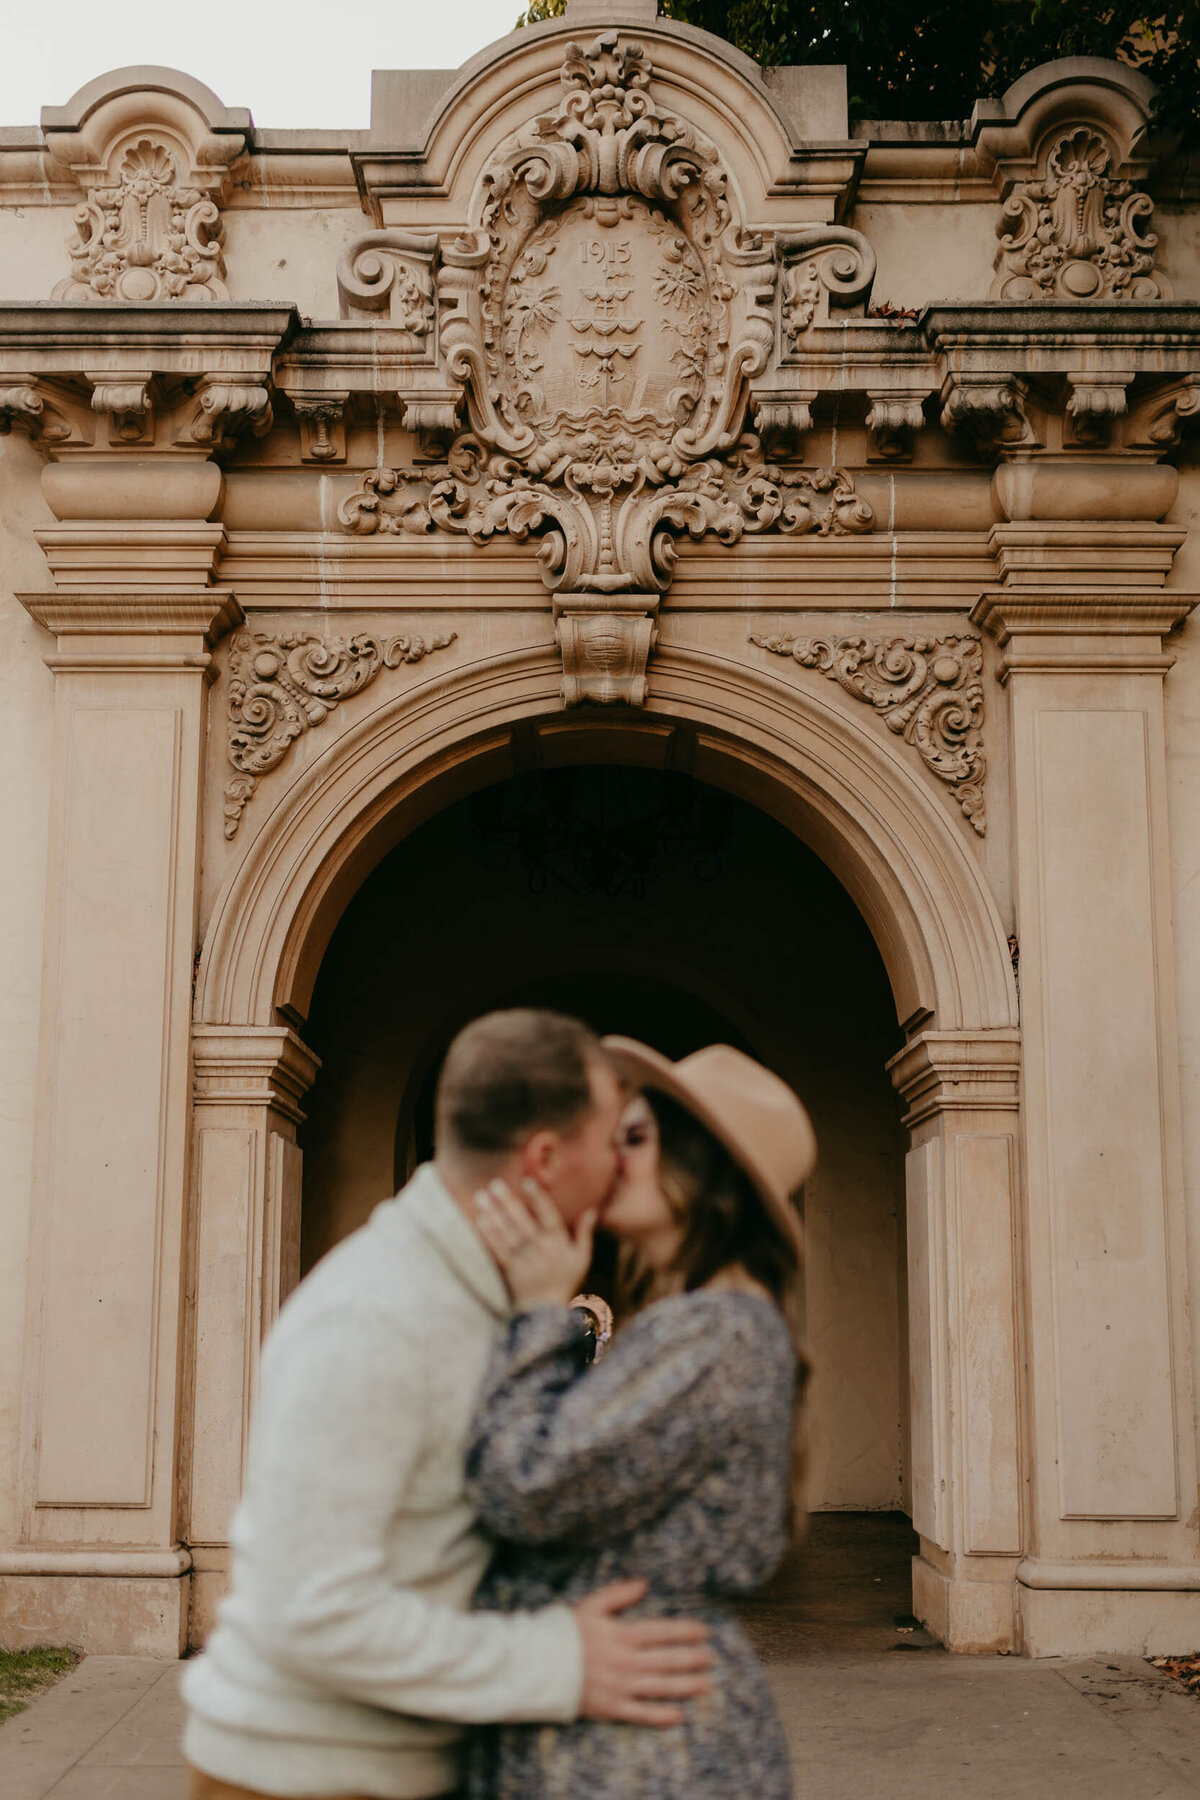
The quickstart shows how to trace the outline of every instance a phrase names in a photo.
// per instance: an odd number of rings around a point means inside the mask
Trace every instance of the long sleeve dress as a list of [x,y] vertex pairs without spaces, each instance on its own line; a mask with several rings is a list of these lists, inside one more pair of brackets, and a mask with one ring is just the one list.
[[468,1442],[468,1490],[499,1545],[474,1604],[503,1612],[577,1600],[606,1583],[635,1576],[649,1580],[648,1597],[626,1616],[677,1614],[706,1620],[716,1660],[711,1694],[686,1703],[686,1723],[665,1729],[583,1720],[568,1725],[490,1726],[475,1734],[467,1755],[470,1800],[747,1800],[791,1800],[786,1744],[760,1665],[746,1637],[721,1602],[757,1588],[775,1568],[786,1545],[795,1363],[792,1341],[781,1315],[767,1298],[721,1289],[671,1297],[651,1305],[619,1332],[602,1363],[587,1366],[583,1328],[565,1309],[542,1307],[516,1317],[491,1366]]

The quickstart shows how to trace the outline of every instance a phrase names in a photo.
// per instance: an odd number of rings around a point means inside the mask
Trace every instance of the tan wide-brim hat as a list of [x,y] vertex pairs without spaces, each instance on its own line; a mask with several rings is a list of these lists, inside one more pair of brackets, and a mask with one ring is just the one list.
[[729,1045],[711,1045],[675,1062],[636,1040],[607,1035],[602,1046],[625,1077],[635,1085],[659,1090],[685,1108],[718,1140],[754,1184],[774,1218],[802,1249],[802,1231],[792,1197],[814,1169],[817,1158],[817,1140],[805,1107],[786,1083],[753,1059]]

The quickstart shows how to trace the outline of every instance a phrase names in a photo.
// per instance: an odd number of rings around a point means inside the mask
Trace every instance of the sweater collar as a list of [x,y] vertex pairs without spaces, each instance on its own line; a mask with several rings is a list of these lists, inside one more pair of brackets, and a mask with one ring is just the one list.
[[422,1164],[397,1198],[405,1214],[433,1244],[455,1275],[489,1313],[501,1320],[508,1320],[511,1305],[502,1275],[483,1243],[437,1173],[432,1163]]

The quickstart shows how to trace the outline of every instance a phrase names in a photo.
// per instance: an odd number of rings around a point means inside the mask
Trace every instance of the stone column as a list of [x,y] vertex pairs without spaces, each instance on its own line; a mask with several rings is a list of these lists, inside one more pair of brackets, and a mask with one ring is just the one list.
[[[1018,1570],[1018,1646],[1031,1654],[1185,1649],[1200,1633],[1200,1571],[1194,1522],[1196,1475],[1189,1346],[1169,877],[1162,682],[1172,660],[1161,642],[1194,601],[1160,588],[1176,535],[1153,525],[1097,529],[1011,525],[995,533],[1006,590],[985,596],[973,614],[1000,642],[1010,709],[1016,905],[1023,1020],[1031,1490],[1027,1552]],[[1126,570],[1127,592],[1099,586],[1113,568]]]
[[1013,1576],[1022,1548],[1017,1122],[1020,1039],[1016,1030],[920,1033],[889,1064],[894,1083],[905,1100],[912,1145],[906,1158],[912,1515],[922,1543],[914,1564],[914,1611],[949,1648],[962,1651],[1004,1651],[1014,1646]]
[[194,1562],[190,1643],[201,1645],[210,1627],[227,1571],[229,1526],[240,1489],[259,1347],[281,1304],[300,1277],[301,1156],[295,1130],[304,1117],[298,1106],[320,1063],[288,1027],[196,1025],[194,1034],[195,1120],[192,1179],[194,1234],[192,1254],[194,1305],[187,1539]]
[[189,1558],[179,1539],[178,1469],[192,981],[204,730],[211,645],[242,615],[231,595],[211,583],[223,529],[207,521],[221,494],[221,472],[202,454],[122,461],[85,454],[45,470],[44,489],[62,522],[37,533],[59,586],[52,592],[21,596],[30,613],[55,635],[56,714],[29,1320],[23,1401],[23,1541],[0,1553],[0,1621],[7,1642],[80,1642],[88,1651],[176,1655],[185,1640]]

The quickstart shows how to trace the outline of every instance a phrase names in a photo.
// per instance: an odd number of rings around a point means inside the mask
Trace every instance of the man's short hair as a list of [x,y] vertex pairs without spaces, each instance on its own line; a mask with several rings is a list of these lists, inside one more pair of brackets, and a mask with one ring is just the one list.
[[571,1131],[593,1105],[591,1069],[607,1060],[592,1030],[574,1018],[542,1009],[512,1009],[485,1014],[464,1028],[450,1045],[438,1083],[435,1105],[435,1135],[438,1149],[475,1153],[509,1153],[539,1129]]

